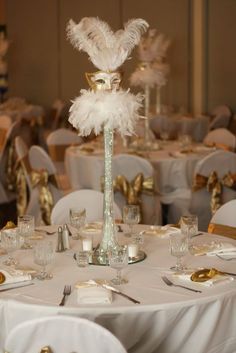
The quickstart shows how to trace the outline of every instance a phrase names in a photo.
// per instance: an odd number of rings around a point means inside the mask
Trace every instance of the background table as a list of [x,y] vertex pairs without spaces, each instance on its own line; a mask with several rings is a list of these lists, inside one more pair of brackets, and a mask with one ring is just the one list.
[[[161,239],[157,236],[146,235],[144,245],[147,256],[145,261],[130,265],[124,270],[125,277],[129,280],[128,284],[120,286],[121,290],[141,301],[141,305],[136,305],[117,295],[113,295],[113,303],[109,305],[78,305],[76,299],[76,290],[74,290],[66,303],[65,307],[58,306],[62,296],[62,292],[65,284],[72,284],[72,289],[78,281],[100,278],[109,280],[115,276],[115,270],[106,266],[90,266],[86,268],[78,268],[73,258],[73,254],[78,246],[78,241],[72,241],[72,250],[61,253],[57,253],[55,263],[50,266],[54,276],[52,280],[46,281],[35,280],[35,285],[0,293],[0,318],[1,322],[0,339],[0,352],[3,348],[5,337],[10,330],[19,323],[33,318],[51,315],[72,315],[87,318],[98,323],[107,328],[118,337],[130,353],[207,353],[231,353],[235,351],[236,343],[235,329],[236,325],[236,280],[226,284],[219,284],[211,288],[203,288],[201,293],[195,293],[180,288],[168,287],[161,279],[161,275],[167,271],[175,263],[175,259],[168,253],[168,239]],[[217,258],[204,256],[198,257],[187,255],[186,264],[190,267],[212,267],[231,272],[235,271],[235,261],[223,261]],[[38,267],[32,263],[32,250],[19,250],[16,255],[23,266]],[[217,238],[212,235],[205,235],[196,237],[196,241],[210,241],[214,239],[230,240],[226,238]],[[55,240],[56,236],[47,236],[47,238]],[[140,225],[138,229],[144,229]]]

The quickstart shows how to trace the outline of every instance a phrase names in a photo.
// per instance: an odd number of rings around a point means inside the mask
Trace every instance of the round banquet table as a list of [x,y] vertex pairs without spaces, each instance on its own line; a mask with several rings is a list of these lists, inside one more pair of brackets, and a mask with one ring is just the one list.
[[[161,149],[154,151],[142,151],[124,148],[120,143],[115,147],[114,154],[125,153],[136,154],[149,160],[154,169],[154,176],[157,187],[161,197],[161,202],[165,204],[170,204],[176,197],[185,195],[189,197],[191,188],[194,171],[197,162],[208,154],[214,150],[211,148],[207,148],[200,144],[192,144],[193,152],[189,153],[182,153],[179,141],[168,141],[161,145]],[[104,160],[103,156],[104,152],[101,144],[91,143],[80,146],[71,146],[66,149],[65,160],[65,166],[70,183],[73,190],[84,188],[99,190],[101,189],[100,178],[104,173]],[[86,145],[92,147],[93,151],[86,151]]]
[[[1,322],[0,339],[0,351],[3,352],[5,338],[11,329],[21,322],[35,318],[51,315],[71,315],[85,318],[94,321],[110,330],[123,344],[129,353],[139,353],[231,353],[235,352],[236,342],[235,328],[236,324],[236,280],[211,287],[201,287],[202,293],[197,293],[175,287],[169,287],[162,281],[161,276],[175,263],[175,259],[168,252],[168,238],[161,238],[156,235],[145,235],[144,249],[148,257],[144,261],[129,265],[124,271],[124,276],[129,280],[127,284],[119,286],[120,290],[140,301],[141,305],[135,304],[120,296],[113,293],[113,304],[91,305],[82,305],[77,303],[77,291],[74,287],[77,282],[93,279],[104,279],[109,280],[114,277],[116,271],[108,266],[97,266],[91,265],[85,268],[79,268],[72,256],[80,244],[78,240],[71,240],[71,249],[61,253],[57,253],[53,264],[49,266],[53,274],[53,279],[44,281],[34,280],[34,285],[20,288],[0,293],[0,318]],[[235,260],[229,261],[224,261],[214,256],[193,256],[189,254],[185,258],[186,265],[191,268],[202,267],[215,267],[223,271],[235,272]],[[21,266],[34,268],[38,268],[33,262],[32,250],[18,250],[15,255],[20,261]],[[196,237],[196,242],[208,242],[218,239],[236,244],[234,240],[207,234]],[[62,296],[63,289],[65,284],[71,285],[73,289],[64,307],[58,306]],[[45,235],[46,239],[51,239],[56,242],[56,236]],[[98,240],[99,235],[94,235],[94,246]],[[123,237],[122,233],[118,233],[118,239],[128,239]],[[141,225],[137,228],[141,230],[146,226]],[[195,284],[199,290],[201,284]],[[56,229],[54,225],[50,227]]]

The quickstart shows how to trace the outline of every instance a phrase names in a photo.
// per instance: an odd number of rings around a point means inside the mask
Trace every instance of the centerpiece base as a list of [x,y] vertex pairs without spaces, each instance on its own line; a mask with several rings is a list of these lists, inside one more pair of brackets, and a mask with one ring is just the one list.
[[[99,253],[99,251],[95,251],[91,256],[89,260],[89,264],[91,265],[108,266],[109,266],[109,262],[108,257],[105,253],[103,254]],[[128,262],[128,264],[131,264],[143,261],[147,256],[145,252],[141,250],[140,249],[136,257],[129,257]]]

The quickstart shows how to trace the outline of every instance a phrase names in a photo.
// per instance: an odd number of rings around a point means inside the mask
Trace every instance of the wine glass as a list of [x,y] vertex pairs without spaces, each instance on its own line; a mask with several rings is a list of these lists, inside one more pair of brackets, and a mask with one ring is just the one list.
[[112,268],[116,269],[116,278],[114,278],[110,281],[114,284],[117,285],[124,284],[128,282],[126,279],[121,276],[121,272],[123,268],[125,268],[128,264],[128,251],[127,246],[122,246],[124,247],[117,247],[113,249],[110,249],[109,253],[108,251],[109,264]]
[[20,233],[18,228],[15,228],[11,229],[6,229],[1,231],[1,247],[5,249],[8,255],[8,258],[2,263],[7,266],[11,266],[15,267],[18,263],[18,261],[11,255],[15,250],[20,249],[22,245],[24,242],[24,238],[20,236]]
[[170,251],[171,255],[176,257],[177,258],[176,265],[173,267],[170,268],[174,270],[177,272],[182,272],[185,268],[182,262],[182,260],[183,256],[187,254],[188,250],[188,236],[180,231],[177,231],[170,234]]
[[77,229],[77,234],[72,234],[73,239],[80,239],[80,232],[83,227],[84,227],[86,219],[86,209],[84,208],[75,209],[77,208],[72,208],[69,210],[70,222],[71,226],[72,226]]
[[54,249],[53,242],[49,241],[49,242],[42,241],[44,242],[41,242],[37,243],[34,249],[34,262],[37,264],[41,266],[41,270],[36,276],[36,278],[40,280],[50,279],[54,276],[52,274],[47,272],[46,267],[47,265],[52,263],[54,259],[55,255],[55,251]]
[[123,222],[129,226],[129,230],[128,233],[125,233],[125,236],[131,237],[133,234],[133,225],[138,224],[140,221],[140,207],[137,205],[125,205],[123,208]]
[[193,240],[191,240],[198,232],[198,217],[195,215],[183,215],[185,216],[181,216],[180,223],[181,232],[185,234],[188,238],[189,242],[189,249],[191,253],[193,249]]
[[21,215],[23,216],[18,216],[18,220],[17,223],[19,230],[20,234],[24,239],[23,249],[31,249],[32,247],[29,240],[32,236],[34,232],[34,216],[30,215]]

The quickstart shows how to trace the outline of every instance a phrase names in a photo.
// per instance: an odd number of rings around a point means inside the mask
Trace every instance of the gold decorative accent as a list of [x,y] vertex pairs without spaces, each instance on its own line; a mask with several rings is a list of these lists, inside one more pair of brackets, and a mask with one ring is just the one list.
[[216,211],[221,205],[222,187],[225,186],[230,188],[234,190],[236,190],[236,174],[227,173],[221,180],[219,179],[217,174],[214,170],[209,176],[209,177],[198,174],[194,177],[192,189],[193,191],[197,191],[205,187],[206,187],[208,192],[211,193],[211,203],[210,201],[211,211],[213,215]]
[[1,272],[0,273],[0,284],[4,283],[6,279],[5,275]]
[[40,352],[41,353],[53,353],[52,348],[51,350],[50,346],[46,346],[42,348]]
[[33,188],[38,187],[39,189],[39,200],[42,218],[46,225],[49,225],[50,223],[51,212],[54,204],[53,199],[53,197],[49,187],[49,183],[51,182],[53,184],[57,186],[57,183],[54,175],[49,175],[47,171],[45,170],[32,170],[30,176]]
[[3,128],[0,128],[0,152],[2,151],[6,140],[7,130]]
[[96,71],[98,72],[90,73],[85,73],[85,75],[89,85],[93,91],[111,91],[115,90],[116,91],[119,89],[121,81],[122,80],[121,73],[117,71],[118,72],[100,71]]
[[8,221],[4,227],[3,226],[2,230],[7,229],[11,229],[16,228],[16,226],[14,222],[10,221]]
[[205,268],[207,269],[202,269],[195,272],[191,275],[191,280],[194,282],[206,282],[206,281],[211,279],[217,275],[225,275],[225,273],[218,270],[214,268],[209,269]]
[[222,143],[217,143],[213,142],[209,143],[211,142],[204,144],[208,147],[215,147],[219,149],[223,149],[224,150],[229,151],[233,150],[231,147]]
[[27,208],[28,200],[27,186],[24,169],[21,164],[20,162],[16,168],[16,182],[17,200],[16,199],[17,215],[20,216],[21,216],[25,214]]
[[212,233],[228,237],[234,239],[236,239],[236,227],[233,227],[225,225],[210,223],[208,227],[208,233]]
[[7,188],[9,191],[13,191],[15,190],[16,182],[16,176],[14,172],[14,168],[16,161],[15,148],[14,143],[13,141],[9,141],[7,149],[6,169],[6,184]]

